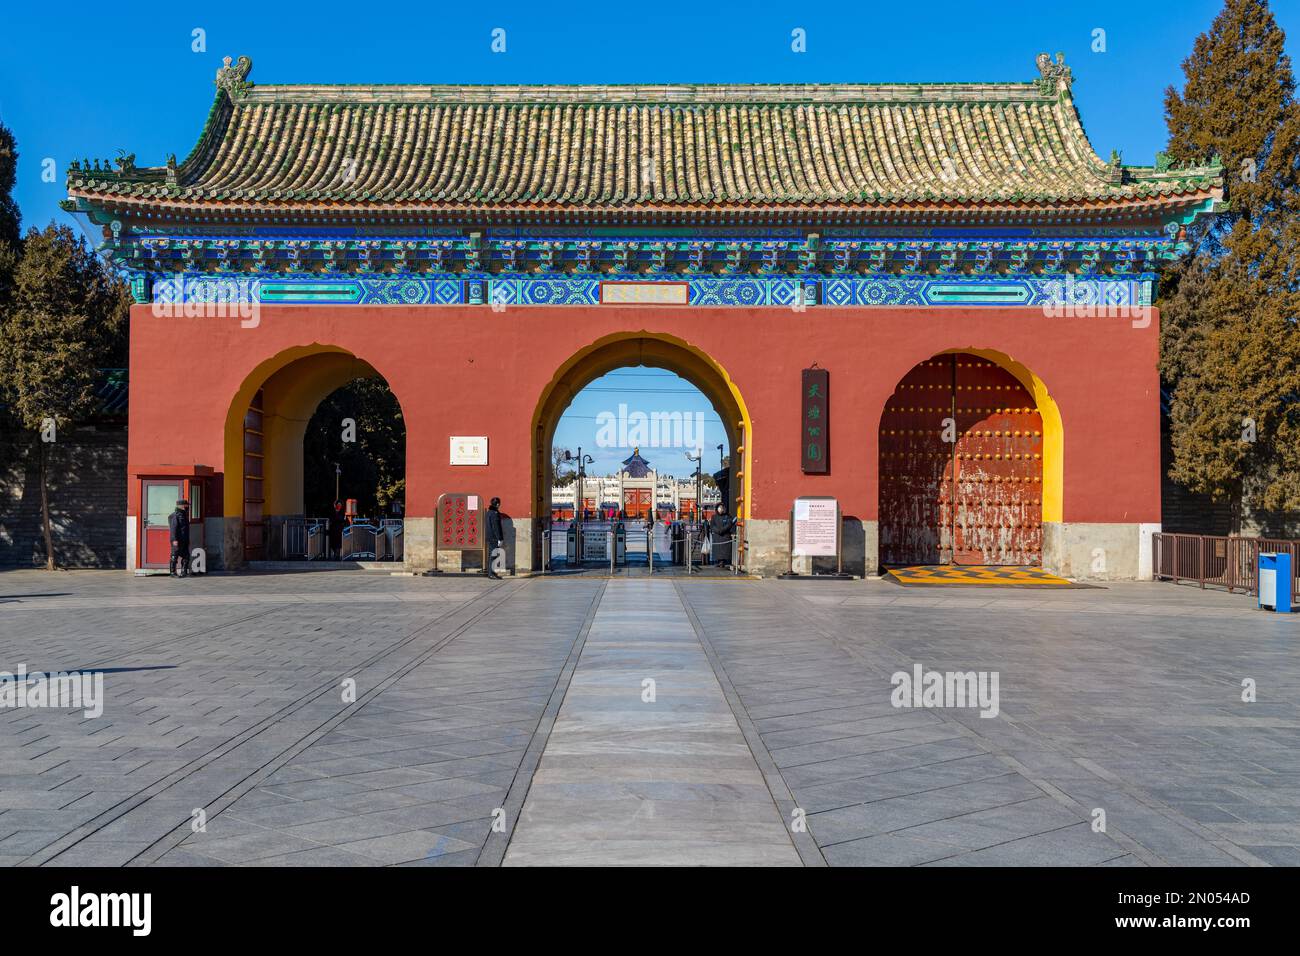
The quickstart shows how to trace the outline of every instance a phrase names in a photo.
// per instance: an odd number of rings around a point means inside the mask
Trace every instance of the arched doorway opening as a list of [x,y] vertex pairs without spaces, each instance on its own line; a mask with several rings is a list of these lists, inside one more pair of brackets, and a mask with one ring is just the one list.
[[[405,424],[399,403],[378,371],[367,362],[337,347],[315,345],[288,350],[259,365],[247,378],[232,401],[226,421],[224,501],[227,529],[224,550],[228,567],[255,561],[299,559],[324,564],[341,557],[401,560],[400,521],[405,480]],[[336,489],[345,513],[340,516],[332,507]],[[358,529],[342,542],[343,528],[354,526]]]
[[899,382],[883,409],[879,429],[879,522],[881,567],[936,564],[1042,566],[1043,523],[1061,520],[1063,434],[1059,411],[1040,379],[1019,363],[994,350],[948,350],[916,365]]
[[[536,525],[533,536],[534,567],[542,563],[542,532],[549,528],[556,511],[552,497],[557,462],[554,453],[557,427],[564,413],[588,385],[605,375],[624,369],[657,369],[675,374],[700,392],[716,413],[722,436],[703,445],[702,473],[716,468],[721,474],[729,511],[739,519],[740,541],[749,512],[752,478],[747,463],[752,460],[753,436],[749,414],[740,392],[725,370],[705,352],[674,336],[638,332],[610,335],[576,352],[556,373],[538,400],[532,423],[533,449],[532,502]],[[638,513],[667,520],[665,502],[656,490],[647,500],[622,498],[614,503],[613,514],[627,513],[629,501]],[[685,439],[689,432],[685,422],[668,417],[655,422],[652,412],[646,412],[644,425],[654,434],[663,427]],[[584,495],[572,498],[574,511],[600,511],[607,503],[589,498],[584,485]],[[681,465],[688,465],[683,448],[662,449]],[[728,463],[724,469],[717,466],[717,444],[721,444]],[[707,499],[700,495],[691,506],[698,518]],[[674,517],[682,517],[683,501],[679,494]],[[695,465],[689,465],[689,474],[694,475]]]

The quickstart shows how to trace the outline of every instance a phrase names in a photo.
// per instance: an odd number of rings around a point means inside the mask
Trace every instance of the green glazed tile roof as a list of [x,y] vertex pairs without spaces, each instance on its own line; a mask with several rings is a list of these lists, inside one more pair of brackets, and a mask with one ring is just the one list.
[[367,208],[596,211],[837,209],[855,210],[912,205],[960,208],[986,204],[1061,207],[1170,202],[1222,191],[1218,167],[1175,170],[1129,167],[1101,160],[1086,137],[1070,94],[1069,80],[989,84],[666,86],[257,86],[241,81],[248,70],[221,88],[198,145],[175,170],[126,166],[119,172],[70,168],[69,194],[91,200],[177,207],[200,205],[296,209]]

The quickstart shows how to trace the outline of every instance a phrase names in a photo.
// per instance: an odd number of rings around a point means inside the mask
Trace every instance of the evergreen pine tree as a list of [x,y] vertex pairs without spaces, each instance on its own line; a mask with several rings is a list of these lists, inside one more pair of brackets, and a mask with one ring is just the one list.
[[22,254],[13,273],[12,289],[6,306],[0,314],[0,383],[4,401],[23,429],[32,435],[33,452],[39,456],[43,530],[48,570],[56,567],[48,495],[48,453],[51,436],[57,442],[59,430],[84,417],[94,406],[94,387],[105,358],[117,351],[125,329],[130,300],[124,283],[109,273],[84,242],[67,227],[52,224],[42,231],[31,230],[22,243]]
[[1295,99],[1295,81],[1283,39],[1265,0],[1228,0],[1207,33],[1200,35],[1183,67],[1186,82],[1181,93],[1169,87],[1165,101],[1171,158],[1178,164],[1198,163],[1216,154],[1223,162],[1229,211],[1200,221],[1192,230],[1193,253],[1165,275],[1158,304],[1162,314],[1161,373],[1172,394],[1170,418],[1173,459],[1170,476],[1185,487],[1231,503],[1234,532],[1239,531],[1246,506],[1281,511],[1300,509],[1300,331],[1297,327],[1300,238],[1300,108]]

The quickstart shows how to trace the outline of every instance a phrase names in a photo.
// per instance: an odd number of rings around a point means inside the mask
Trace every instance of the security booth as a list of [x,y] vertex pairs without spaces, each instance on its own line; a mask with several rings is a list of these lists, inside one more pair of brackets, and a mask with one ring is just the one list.
[[171,547],[169,517],[180,499],[189,500],[190,549],[206,548],[204,526],[210,492],[215,484],[213,468],[201,465],[184,467],[161,465],[151,467],[147,472],[133,476],[139,491],[138,507],[134,522],[137,544],[133,569],[138,573],[165,573],[170,569]]

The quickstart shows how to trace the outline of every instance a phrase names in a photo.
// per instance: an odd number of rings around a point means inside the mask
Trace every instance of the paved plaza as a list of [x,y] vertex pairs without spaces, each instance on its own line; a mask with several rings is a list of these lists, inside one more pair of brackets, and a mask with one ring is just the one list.
[[[7,865],[864,865],[1300,865],[1300,620],[1257,612],[1251,598],[1166,584],[1116,584],[1097,589],[907,589],[886,581],[816,582],[585,576],[544,579],[413,578],[357,571],[143,579],[116,572],[21,572],[0,575],[0,671],[94,670],[104,674],[104,715],[48,708],[0,709],[0,863]],[[897,706],[892,674],[984,672],[998,676],[997,715],[985,718],[978,707]],[[1243,681],[1254,681],[1257,700],[1243,702]]]

